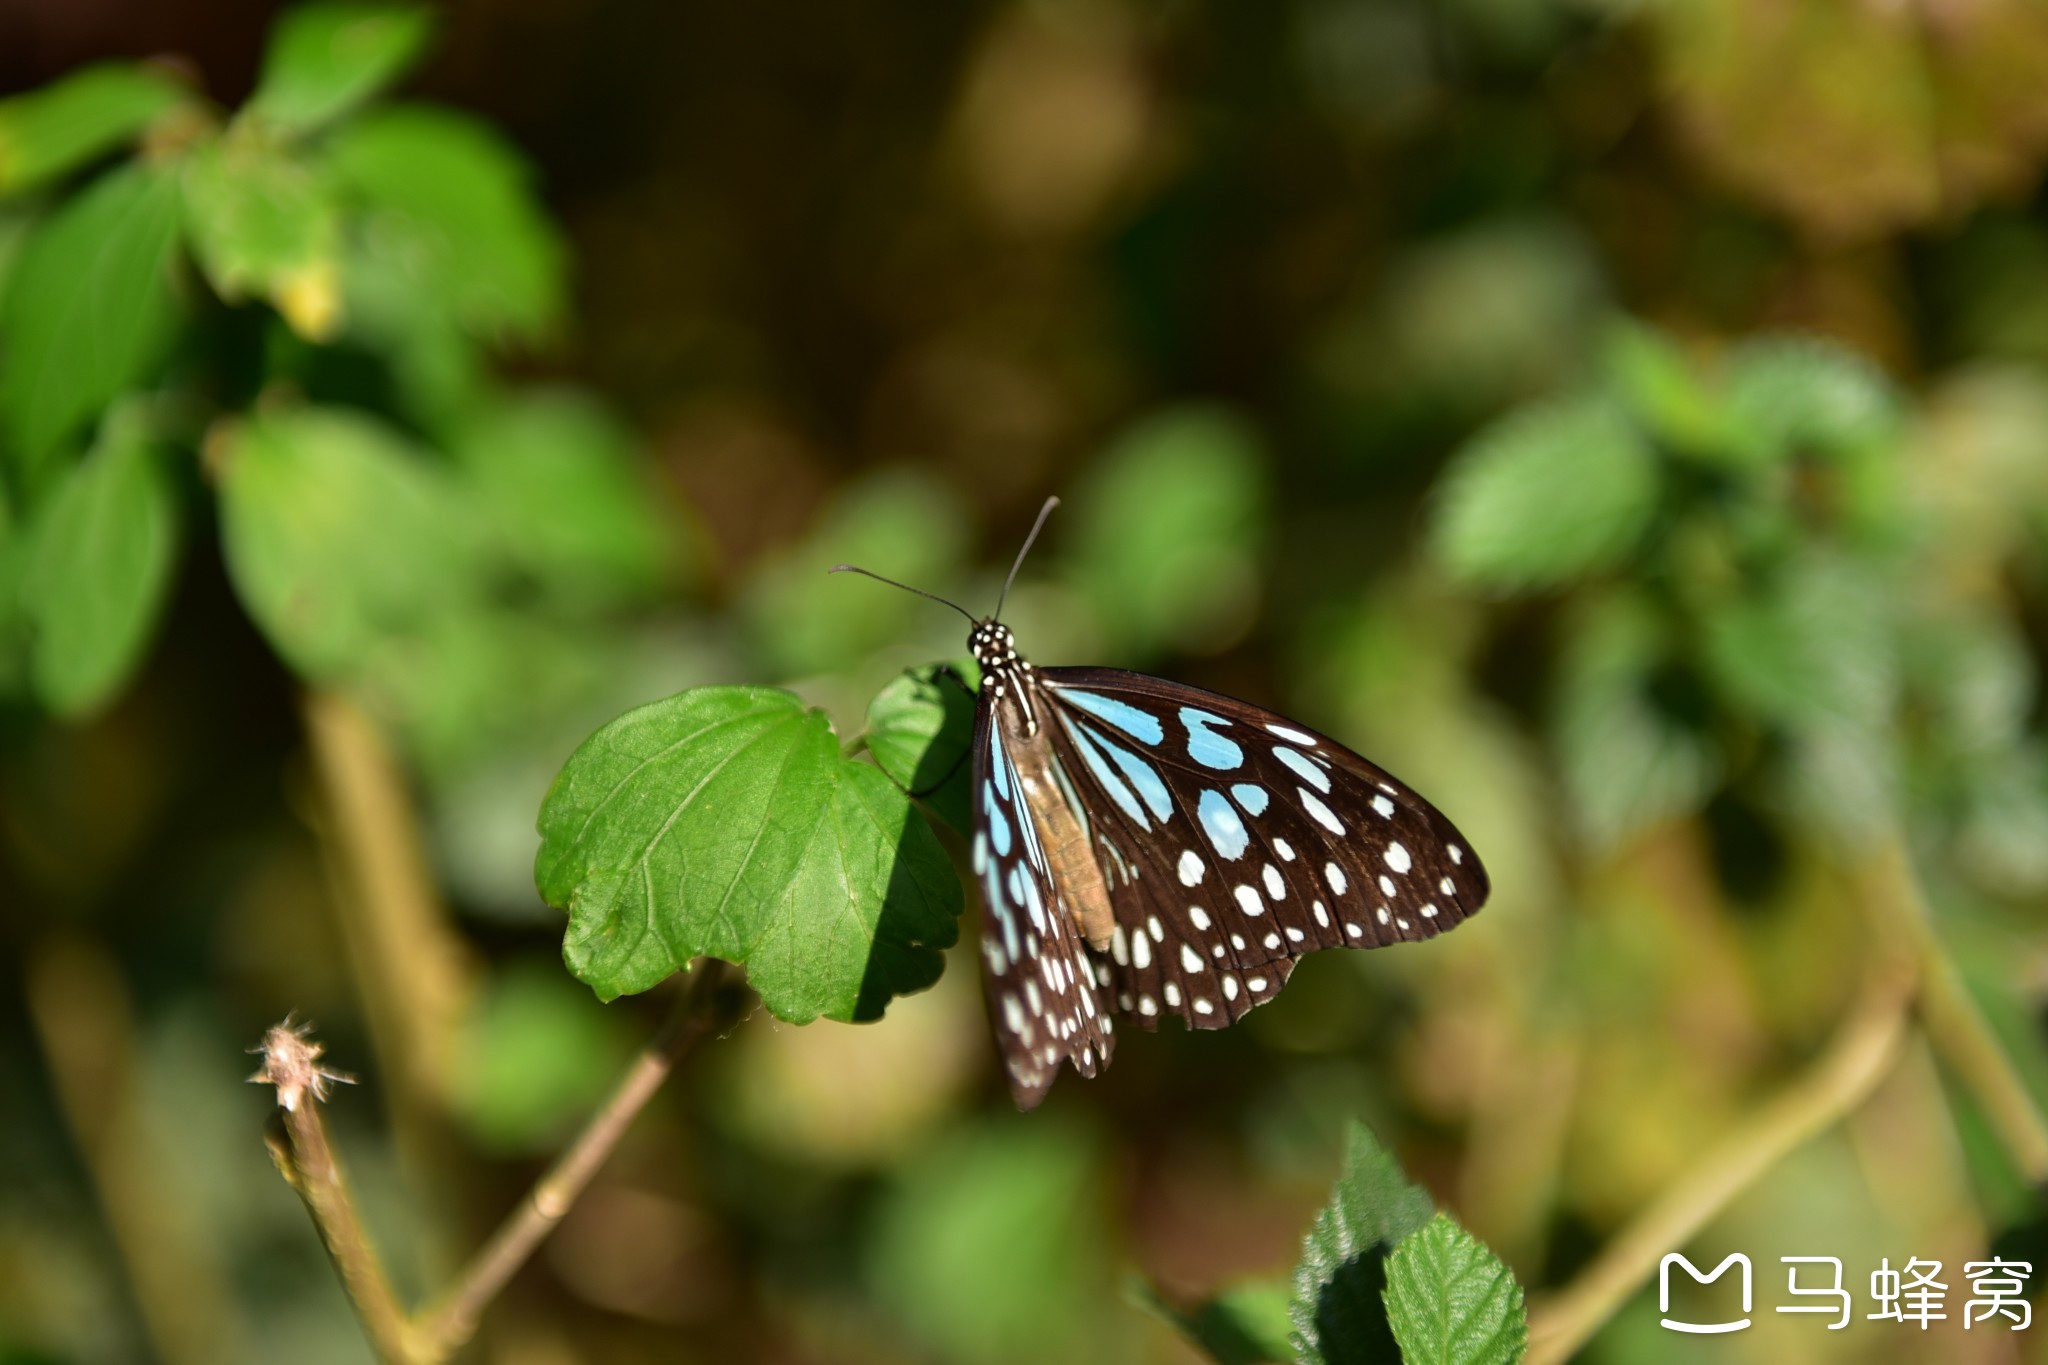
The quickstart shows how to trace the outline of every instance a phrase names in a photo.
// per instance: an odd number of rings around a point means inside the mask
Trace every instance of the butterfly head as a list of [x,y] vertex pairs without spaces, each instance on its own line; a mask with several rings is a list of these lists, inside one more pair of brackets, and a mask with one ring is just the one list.
[[984,674],[1009,672],[1030,667],[1018,657],[1013,632],[1005,625],[991,619],[976,623],[968,638],[969,649]]

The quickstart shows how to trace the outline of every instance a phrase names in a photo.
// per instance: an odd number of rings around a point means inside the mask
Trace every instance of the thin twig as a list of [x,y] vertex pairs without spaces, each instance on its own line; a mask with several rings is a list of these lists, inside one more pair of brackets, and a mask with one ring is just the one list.
[[318,1112],[329,1084],[351,1078],[320,1066],[321,1048],[290,1020],[269,1030],[263,1046],[264,1064],[251,1080],[277,1086],[280,1114],[266,1140],[279,1171],[303,1199],[378,1354],[389,1365],[439,1365],[471,1338],[485,1309],[574,1204],[642,1108],[685,1056],[706,1036],[726,1026],[721,1004],[726,965],[709,958],[698,961],[667,1020],[628,1068],[606,1102],[436,1304],[410,1317],[402,1310],[356,1210]]
[[1939,1058],[1973,1094],[2021,1175],[2034,1187],[2048,1183],[2048,1122],[1974,998],[1933,926],[1922,887],[1903,844],[1894,839],[1876,862],[1871,893],[1910,938],[1920,962],[1920,1019]]
[[311,690],[302,697],[302,713],[321,797],[320,832],[344,901],[342,929],[384,1075],[397,1081],[396,1110],[402,1115],[436,1111],[445,1103],[450,1057],[467,990],[470,955],[435,890],[420,843],[408,786],[378,726],[359,706],[339,693]]
[[160,1116],[145,1100],[132,998],[115,960],[100,943],[59,930],[37,944],[25,963],[25,1002],[60,1104],[125,1269],[152,1353],[169,1365],[204,1365],[243,1357],[247,1335],[212,1242],[195,1222],[188,1188],[164,1135]]
[[1653,1273],[1664,1255],[1686,1244],[1708,1222],[1782,1158],[1857,1108],[1890,1070],[1904,1034],[1912,996],[1912,973],[1886,956],[1861,1001],[1808,1072],[1722,1142],[1624,1229],[1572,1283],[1536,1307],[1530,1315],[1530,1345],[1524,1365],[1554,1365],[1569,1358]]
[[478,1253],[439,1303],[421,1315],[417,1336],[423,1361],[441,1361],[472,1337],[483,1312],[543,1240],[557,1227],[616,1146],[629,1125],[682,1059],[721,1024],[716,1000],[725,975],[724,964],[712,959],[701,959],[661,1030],[639,1053],[594,1117]]
[[357,1211],[345,1177],[331,1147],[319,1109],[328,1082],[347,1078],[318,1066],[321,1049],[307,1038],[305,1029],[287,1023],[271,1028],[263,1045],[264,1067],[250,1080],[277,1086],[279,1106],[265,1142],[280,1173],[303,1200],[377,1354],[388,1365],[412,1365],[416,1360],[407,1319]]

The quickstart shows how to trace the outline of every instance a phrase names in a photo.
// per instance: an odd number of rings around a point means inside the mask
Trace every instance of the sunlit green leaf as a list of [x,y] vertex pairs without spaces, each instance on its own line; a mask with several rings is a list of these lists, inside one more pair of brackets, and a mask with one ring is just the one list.
[[462,1029],[452,1097],[456,1114],[483,1145],[502,1152],[528,1152],[554,1146],[570,1128],[584,1119],[611,1086],[631,1050],[615,1018],[554,964],[516,961],[492,977]]
[[1133,1281],[1127,1296],[1144,1310],[1170,1324],[1218,1365],[1260,1365],[1292,1361],[1295,1353],[1291,1342],[1290,1287],[1282,1281],[1253,1281],[1227,1289],[1212,1298],[1188,1307],[1177,1306],[1144,1280]]
[[938,1359],[972,1365],[1101,1359],[1103,1354],[1080,1339],[1090,1319],[1090,1304],[1110,1280],[1092,1141],[1071,1126],[1052,1120],[1027,1124],[995,1123],[955,1137],[904,1170],[901,1184],[884,1208],[869,1262],[879,1296]]
[[299,334],[316,341],[331,336],[339,323],[339,215],[331,184],[318,169],[286,149],[256,137],[231,135],[211,142],[191,155],[184,176],[186,220],[194,254],[218,294],[232,302],[251,295],[271,300]]
[[1749,341],[1731,352],[1725,374],[1725,399],[1735,424],[1748,441],[1777,457],[1808,450],[1825,456],[1852,453],[1881,445],[1896,436],[1900,420],[1898,399],[1884,375],[1862,357],[1818,338],[1779,336]]
[[176,171],[136,164],[111,171],[38,226],[17,263],[0,309],[0,415],[29,468],[38,466],[54,446],[159,360],[172,337],[177,315],[170,272],[178,235],[180,201]]
[[1385,1299],[1390,1324],[1401,1349],[1403,1365],[1514,1365],[1526,1346],[1527,1328],[1522,1291],[1509,1271],[1487,1247],[1441,1212],[1419,1230],[1402,1240],[1387,1259]]
[[1666,629],[1646,602],[1630,595],[1590,603],[1568,626],[1558,690],[1556,730],[1563,780],[1581,836],[1595,849],[1609,849],[1640,830],[1698,807],[1721,774],[1722,758],[1706,727],[1710,699],[1701,683],[1683,668],[1672,652]]
[[1722,416],[1714,396],[1700,380],[1688,358],[1670,338],[1646,326],[1627,321],[1610,330],[1603,356],[1610,383],[1637,422],[1664,444],[1683,451],[1696,451],[1716,446],[1722,435]]
[[1146,417],[1111,443],[1074,497],[1069,545],[1076,575],[1122,648],[1141,652],[1162,646],[1198,651],[1228,643],[1248,626],[1258,601],[1260,533],[1267,519],[1262,453],[1255,433],[1243,420],[1224,409],[1191,405]]
[[166,74],[146,67],[107,62],[85,67],[42,89],[0,101],[0,197],[20,193],[85,164],[132,139],[183,98],[183,93]]
[[1381,1295],[1386,1283],[1385,1259],[1396,1244],[1428,1222],[1434,1210],[1426,1192],[1408,1182],[1395,1160],[1363,1125],[1354,1122],[1349,1126],[1343,1169],[1328,1204],[1317,1214],[1296,1269],[1290,1313],[1294,1330],[1293,1342],[1304,1365],[1350,1365],[1393,1360],[1395,1348]]
[[575,607],[646,598],[656,590],[677,559],[679,538],[628,432],[593,400],[568,392],[538,393],[496,403],[459,434],[454,450],[495,529],[501,554],[527,571],[549,595]]
[[346,410],[309,408],[260,416],[233,434],[227,444],[220,484],[224,547],[230,576],[245,607],[285,659],[309,677],[329,678],[348,673],[386,635],[406,629],[475,594],[483,566],[474,518],[449,477],[396,433],[370,417]]
[[541,811],[536,880],[544,899],[571,914],[564,949],[570,968],[605,998],[646,990],[703,953],[741,964],[768,1008],[787,1021],[874,1019],[893,996],[925,988],[937,979],[962,903],[959,881],[922,816],[878,768],[844,758],[827,718],[784,691],[710,686],[629,711],[585,741],[561,770]]
[[288,10],[273,29],[256,91],[247,107],[247,113],[275,129],[299,134],[326,124],[400,79],[422,54],[433,27],[432,11],[421,5],[380,3],[315,3]]
[[906,791],[917,795],[959,833],[970,832],[969,800],[971,766],[966,757],[972,738],[975,697],[970,691],[976,672],[970,659],[951,665],[928,665],[903,673],[874,698],[867,711],[865,739],[878,765]]
[[1636,546],[1651,521],[1659,493],[1659,473],[1652,453],[1633,427],[1609,404],[1596,398],[1559,402],[1511,417],[1478,436],[1459,456],[1446,477],[1434,530],[1437,554],[1459,578],[1491,588],[1537,588],[1565,582],[1616,565]]
[[364,115],[337,130],[330,148],[331,166],[363,208],[361,252],[371,255],[403,282],[414,309],[446,314],[475,336],[492,342],[537,338],[556,321],[563,302],[562,247],[532,188],[529,168],[515,149],[485,123],[448,110],[419,106],[397,106]]
[[23,616],[31,634],[31,676],[37,695],[53,712],[74,716],[89,713],[107,702],[135,669],[160,615],[176,561],[178,510],[174,489],[141,422],[118,415],[108,421],[98,445],[63,478],[37,516],[20,587]]

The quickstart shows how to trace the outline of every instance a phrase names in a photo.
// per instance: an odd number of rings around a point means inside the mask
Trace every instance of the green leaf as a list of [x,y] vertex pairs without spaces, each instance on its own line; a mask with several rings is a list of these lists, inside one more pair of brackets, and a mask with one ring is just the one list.
[[1698,808],[1721,775],[1722,759],[1709,727],[1711,699],[1703,683],[1677,659],[1665,622],[1648,602],[1631,594],[1618,594],[1590,603],[1570,621],[1565,637],[1555,727],[1564,783],[1581,838],[1594,850],[1606,850],[1654,824]]
[[0,310],[0,415],[28,468],[37,468],[54,447],[113,397],[131,386],[161,357],[173,335],[178,315],[170,279],[181,211],[176,171],[135,164],[114,170],[83,191],[36,229],[16,266]]
[[995,1121],[951,1138],[903,1165],[903,1175],[880,1211],[875,1242],[866,1260],[878,1300],[895,1313],[927,1348],[927,1358],[971,1365],[1101,1359],[1084,1337],[1110,1279],[1097,1166],[1097,1144],[1071,1123]]
[[339,265],[340,219],[331,184],[320,171],[284,148],[255,137],[233,134],[211,142],[191,155],[184,174],[186,221],[194,254],[215,290],[230,303],[251,295],[271,300],[300,335],[317,342],[332,336],[340,321]]
[[381,639],[424,622],[455,603],[476,597],[484,565],[471,509],[445,472],[376,420],[346,410],[309,408],[261,416],[228,437],[220,484],[224,550],[231,579],[246,609],[285,659],[307,677],[330,679],[350,673]]
[[273,30],[256,91],[246,109],[247,114],[278,130],[294,134],[308,132],[337,118],[399,80],[423,52],[433,29],[433,14],[425,7],[403,4],[327,3],[301,6],[285,13]]
[[399,106],[368,114],[337,131],[330,148],[331,164],[343,184],[365,207],[362,249],[395,274],[415,310],[448,316],[477,338],[493,342],[537,338],[557,320],[563,304],[563,248],[532,189],[530,170],[515,149],[485,123],[447,110],[417,106]]
[[1434,1210],[1426,1193],[1406,1180],[1398,1165],[1362,1124],[1349,1125],[1344,1166],[1329,1203],[1317,1215],[1296,1269],[1290,1312],[1294,1329],[1293,1343],[1305,1365],[1347,1365],[1351,1362],[1392,1361],[1395,1347],[1382,1304],[1386,1257],[1395,1245],[1429,1221]]
[[23,616],[31,634],[31,677],[37,695],[50,710],[70,717],[96,711],[120,689],[139,661],[161,611],[176,562],[178,511],[175,493],[141,422],[117,413],[107,423],[97,447],[68,472],[34,522],[20,593]]
[[1806,449],[1825,456],[1853,453],[1885,445],[1897,435],[1901,414],[1897,395],[1884,375],[1860,356],[1817,338],[1776,336],[1744,343],[1731,354],[1726,370],[1725,401],[1739,432],[1765,458],[1785,458]]
[[1530,589],[1557,585],[1617,565],[1635,548],[1650,524],[1659,496],[1659,473],[1653,454],[1636,431],[1609,403],[1594,398],[1557,402],[1509,418],[1479,435],[1461,452],[1445,479],[1434,529],[1436,554],[1457,577],[1475,585],[1499,589]]
[[1632,321],[1616,325],[1608,336],[1603,359],[1608,378],[1636,421],[1661,441],[1678,450],[1697,451],[1721,445],[1723,418],[1716,401],[1699,379],[1684,353],[1663,333]]
[[596,402],[565,391],[524,396],[495,404],[458,435],[453,450],[492,523],[501,554],[527,572],[550,595],[575,608],[646,599],[655,593],[680,556],[676,528],[660,514],[660,495],[630,434]]
[[22,193],[92,161],[137,136],[157,118],[185,97],[179,87],[162,72],[138,65],[107,63],[85,67],[42,89],[0,101],[0,198]]
[[[977,672],[969,659],[951,665],[934,664],[907,671],[887,685],[871,702],[866,716],[866,743],[877,764],[907,792],[916,793],[956,831],[966,836],[971,830],[970,793],[971,766],[965,759],[972,740],[975,697],[968,691]],[[943,676],[950,667],[956,677]]]
[[963,902],[959,882],[929,827],[879,769],[844,757],[827,718],[787,692],[767,688],[709,687],[690,690],[625,714],[583,742],[557,776],[540,813],[536,881],[543,898],[571,915],[563,949],[571,969],[605,998],[646,990],[703,953],[742,965],[767,1008],[787,1021],[875,1019],[892,998],[936,982]]
[[1080,582],[1122,648],[1141,652],[1162,647],[1205,652],[1228,644],[1250,625],[1259,594],[1259,549],[1267,502],[1261,446],[1252,428],[1228,410],[1210,406],[1186,406],[1149,416],[1118,437],[1100,459],[1074,502],[1071,557]]
[[1387,1260],[1385,1299],[1389,1321],[1405,1365],[1515,1365],[1527,1345],[1527,1328],[1522,1291],[1509,1271],[1486,1246],[1441,1212],[1400,1243]]
[[1127,1288],[1127,1297],[1144,1310],[1172,1326],[1219,1365],[1266,1365],[1270,1362],[1291,1362],[1294,1354],[1290,1336],[1290,1286],[1280,1281],[1251,1281],[1226,1290],[1212,1298],[1187,1309],[1174,1305],[1143,1279],[1134,1279]]

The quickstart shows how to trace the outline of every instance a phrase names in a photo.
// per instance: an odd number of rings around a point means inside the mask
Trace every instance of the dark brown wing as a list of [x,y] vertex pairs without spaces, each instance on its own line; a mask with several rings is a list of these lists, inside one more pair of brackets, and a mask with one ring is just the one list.
[[1316,948],[1377,946],[1432,937],[1475,913],[1488,895],[1488,877],[1462,834],[1423,798],[1347,747],[1261,707],[1150,676],[1110,669],[1053,667],[1036,672],[1053,749],[1075,790],[1111,892],[1118,929],[1106,955],[1116,1007],[1149,1028],[1169,1013],[1198,1028],[1222,1028],[1276,993],[1299,956]]

